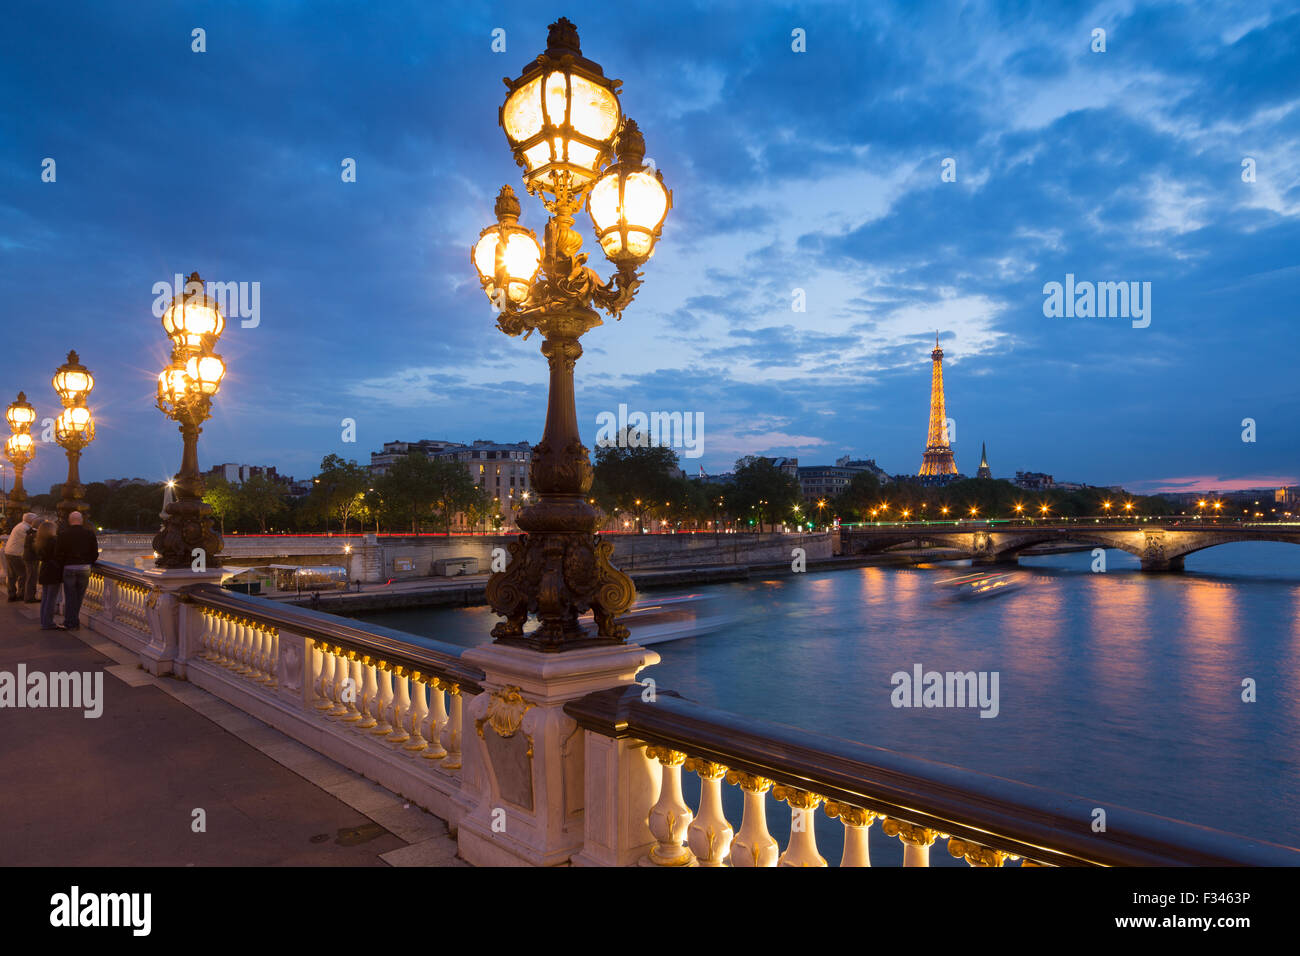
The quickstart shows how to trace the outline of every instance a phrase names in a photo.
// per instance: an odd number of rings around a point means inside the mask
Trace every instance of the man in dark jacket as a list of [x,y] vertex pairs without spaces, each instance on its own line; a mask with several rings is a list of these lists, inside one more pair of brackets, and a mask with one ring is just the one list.
[[69,630],[77,630],[79,626],[79,612],[90,577],[91,567],[100,555],[96,537],[92,531],[84,527],[82,513],[73,510],[68,516],[68,526],[59,531],[56,540],[56,558],[63,566],[64,613],[64,627]]

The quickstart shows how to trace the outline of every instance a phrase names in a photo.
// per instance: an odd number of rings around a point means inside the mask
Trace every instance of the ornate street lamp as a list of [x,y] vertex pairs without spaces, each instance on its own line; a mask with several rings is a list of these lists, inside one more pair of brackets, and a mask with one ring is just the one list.
[[213,525],[211,506],[202,501],[204,486],[198,467],[197,444],[202,424],[210,417],[212,400],[219,390],[225,371],[225,364],[214,349],[226,322],[215,301],[204,294],[202,281],[196,271],[189,276],[183,295],[174,299],[161,321],[173,344],[171,363],[160,373],[157,386],[157,408],[177,423],[184,440],[181,468],[169,486],[176,497],[165,506],[163,525],[153,540],[157,568],[181,569],[194,567],[196,548],[202,553],[202,568],[220,567],[223,542]]
[[35,409],[26,399],[25,393],[20,391],[15,402],[8,406],[5,416],[11,430],[11,436],[6,440],[4,454],[13,467],[15,476],[13,491],[7,498],[7,527],[12,527],[20,522],[26,507],[27,496],[23,484],[24,467],[33,459],[35,444],[29,430],[36,419]]
[[[642,282],[637,270],[651,256],[672,198],[659,173],[644,166],[645,143],[634,122],[624,119],[618,97],[620,81],[606,79],[600,66],[582,55],[575,26],[563,17],[550,26],[547,50],[507,84],[509,92],[498,117],[530,194],[540,197],[550,215],[540,248],[532,233],[517,224],[521,205],[509,186],[503,187],[495,205],[497,224],[484,230],[470,253],[482,285],[498,312],[498,328],[512,336],[540,331],[551,374],[544,436],[533,452],[529,475],[538,499],[520,511],[517,524],[526,533],[510,546],[511,560],[506,570],[492,575],[487,587],[488,602],[503,618],[491,631],[497,642],[553,652],[589,643],[622,643],[630,632],[615,619],[630,606],[636,592],[629,578],[610,564],[611,545],[594,534],[602,516],[587,498],[594,477],[588,449],[581,443],[575,409],[573,375],[582,335],[602,322],[597,308],[618,319]],[[607,282],[588,266],[573,219],[586,201],[601,248],[617,269]],[[589,608],[597,624],[597,636],[590,640],[577,620]],[[539,618],[539,628],[526,635],[523,629],[530,612]]]
[[51,382],[65,408],[55,421],[55,440],[65,450],[68,462],[68,474],[57,509],[62,523],[66,524],[68,514],[76,510],[87,516],[90,505],[84,500],[85,490],[79,478],[79,462],[82,451],[95,439],[95,426],[92,414],[87,404],[87,399],[94,386],[94,378],[90,371],[81,365],[77,353],[70,350],[66,363],[57,369]]

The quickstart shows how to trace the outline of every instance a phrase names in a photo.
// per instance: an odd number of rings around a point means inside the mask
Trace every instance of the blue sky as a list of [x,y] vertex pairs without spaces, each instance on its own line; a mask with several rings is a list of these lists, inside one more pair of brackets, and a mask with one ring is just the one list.
[[[11,5],[0,40],[0,296],[4,347],[0,397],[25,389],[44,417],[57,411],[49,377],[71,347],[95,373],[99,437],[83,457],[83,478],[166,477],[179,466],[180,437],[152,404],[167,341],[152,311],[154,284],[197,268],[207,280],[261,283],[261,322],[251,329],[232,319],[220,347],[231,370],[200,444],[200,461],[267,464],[306,477],[328,452],[365,460],[388,439],[539,439],[547,370],[536,344],[500,334],[467,255],[502,183],[521,184],[496,117],[505,86],[545,45],[547,23],[564,14],[578,25],[584,53],[623,81],[623,111],[637,120],[675,201],[639,297],[622,318],[588,333],[578,371],[578,411],[589,446],[606,409],[704,412],[704,457],[686,464],[724,471],[742,453],[797,455],[803,464],[870,456],[891,472],[915,472],[924,446],[933,332],[940,331],[958,467],[973,475],[983,440],[997,476],[1023,469],[1138,490],[1299,482],[1295,352],[1300,243],[1300,14],[1282,4],[691,4],[532,3],[111,3]],[[1045,318],[1043,286],[1070,273],[1080,280],[1151,282],[1151,320]],[[62,452],[43,445],[28,473],[34,490],[63,479]],[[525,196],[522,222],[541,233],[544,209]],[[341,182],[342,158],[357,160],[357,182]],[[342,442],[342,419],[357,420],[356,444]],[[207,52],[191,52],[193,28],[205,29]],[[506,30],[506,53],[491,51],[493,28]],[[582,218],[592,263],[608,271]],[[1242,419],[1256,420],[1256,442],[1242,442]],[[44,158],[56,160],[56,182],[41,182]],[[792,30],[805,31],[807,52],[792,51]],[[940,181],[947,157],[955,160],[957,182]],[[1092,52],[1096,28],[1106,30],[1106,52]],[[1242,180],[1244,158],[1255,160],[1255,183]],[[806,312],[792,310],[794,289],[805,290]]]

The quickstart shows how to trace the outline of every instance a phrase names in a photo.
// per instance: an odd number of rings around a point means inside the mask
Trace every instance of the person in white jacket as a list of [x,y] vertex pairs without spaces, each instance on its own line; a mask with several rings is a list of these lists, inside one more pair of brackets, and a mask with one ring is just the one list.
[[7,574],[8,602],[23,600],[26,594],[28,570],[24,558],[24,548],[28,534],[37,524],[36,514],[28,513],[23,516],[23,520],[16,525],[10,531],[3,550]]

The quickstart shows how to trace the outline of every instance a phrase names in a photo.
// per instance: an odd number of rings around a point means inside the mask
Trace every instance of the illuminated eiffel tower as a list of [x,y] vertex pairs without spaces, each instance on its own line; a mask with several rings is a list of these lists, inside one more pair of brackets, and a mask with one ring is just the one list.
[[926,448],[918,475],[931,477],[957,474],[957,469],[949,443],[947,431],[942,366],[943,352],[939,345],[937,331],[935,347],[931,354],[932,362],[932,376],[930,414]]

